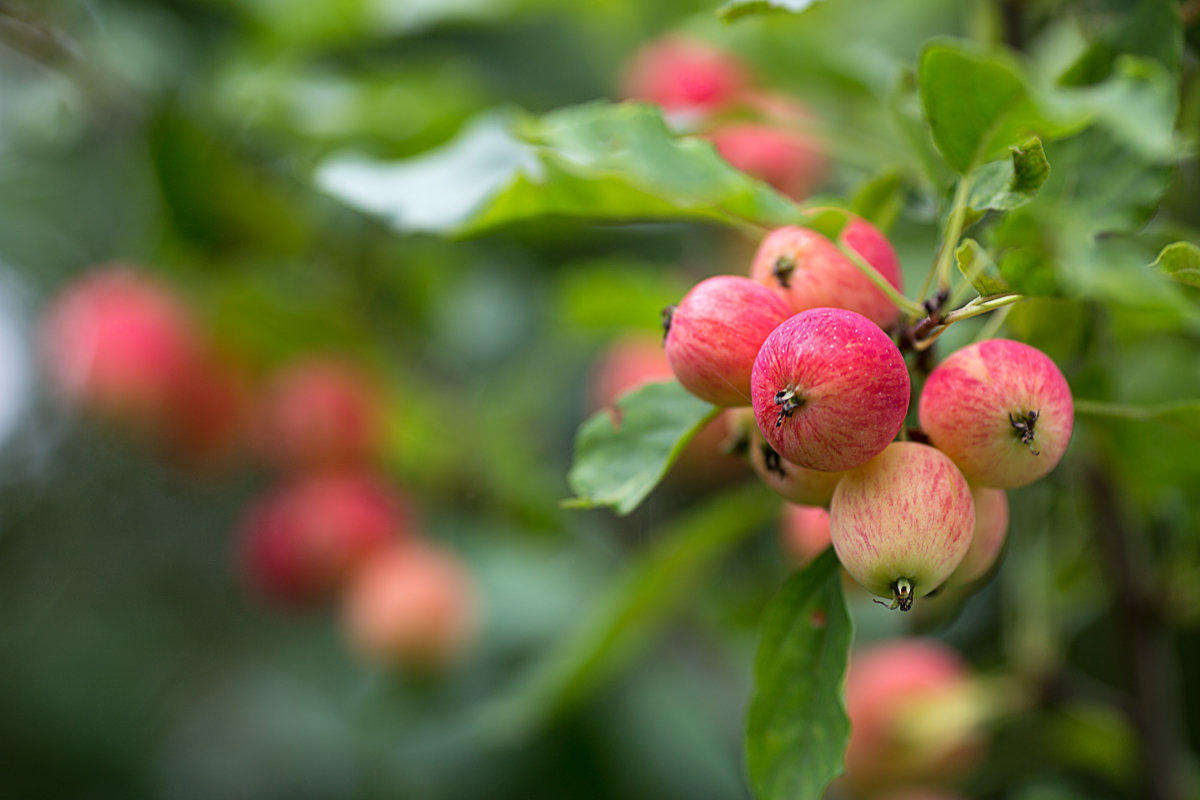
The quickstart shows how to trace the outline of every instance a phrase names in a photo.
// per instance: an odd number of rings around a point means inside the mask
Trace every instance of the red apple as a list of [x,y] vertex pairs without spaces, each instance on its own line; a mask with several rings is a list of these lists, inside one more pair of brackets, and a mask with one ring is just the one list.
[[1069,385],[1053,361],[1038,349],[1020,342],[994,338],[973,344],[952,353],[929,376],[922,391],[918,410],[920,425],[934,445],[949,455],[970,482],[1005,489],[1024,486],[1046,475],[1063,458],[1073,429],[1073,402]]
[[797,200],[804,200],[822,183],[827,167],[827,160],[820,142],[811,136],[767,123],[757,122],[739,122],[719,126],[708,135],[720,155],[732,165],[740,170],[763,180],[779,191]]
[[986,575],[995,563],[1005,542],[1009,520],[1009,506],[1004,490],[977,486],[972,486],[971,491],[975,512],[975,526],[970,546],[962,562],[946,581],[946,586],[960,586],[972,584]]
[[867,590],[893,601],[893,606],[908,611],[915,597],[923,597],[941,585],[966,557],[976,520],[969,485],[948,457],[930,446],[909,442],[895,442],[871,461],[846,473],[835,490],[830,510],[832,543],[844,568]]
[[[774,230],[763,239],[751,263],[750,278],[778,292],[796,312],[817,307],[834,307],[856,311],[885,329],[892,326],[899,318],[899,310],[832,241],[811,229],[788,225]],[[842,240],[867,261],[897,290],[903,291],[903,278],[894,250],[880,232],[864,220],[853,218],[842,232]]]
[[671,369],[680,383],[699,398],[720,406],[741,406],[750,404],[751,371],[760,347],[771,332],[792,314],[786,303],[768,289],[744,277],[726,275],[706,279],[694,286],[678,305],[664,313],[666,332],[664,346]]
[[785,503],[779,529],[782,543],[785,551],[796,565],[803,567],[810,563],[830,546],[830,516],[827,510],[819,507]]
[[634,55],[625,70],[621,83],[621,95],[626,98],[651,101],[669,112],[709,113],[729,104],[749,82],[749,71],[741,61],[730,54],[701,41],[684,37],[670,36],[651,42]]
[[873,796],[875,791],[896,789],[897,784],[951,780],[978,761],[983,742],[980,726],[981,706],[967,668],[957,652],[935,641],[920,639],[896,639],[856,651],[851,655],[846,682],[846,706],[852,730],[846,753],[846,782],[862,794]]
[[415,541],[379,550],[358,569],[347,588],[343,606],[344,628],[352,647],[366,659],[392,666],[407,666],[422,669],[440,669],[462,654],[477,625],[477,602],[471,577],[463,565],[449,553],[424,542]]
[[302,606],[324,598],[343,584],[353,569],[369,555],[397,538],[410,535],[414,525],[406,503],[392,489],[370,476],[359,474],[321,474],[294,479],[272,491],[249,509],[240,527],[241,555],[250,581],[263,595],[285,605]]
[[749,446],[748,455],[751,466],[760,479],[771,489],[789,502],[805,506],[828,506],[835,488],[844,473],[803,468],[781,457],[762,437],[756,427]]
[[877,325],[854,311],[832,308],[818,308],[800,312],[779,325],[765,340],[754,361],[751,396],[759,429],[772,448],[788,461],[811,470],[840,471],[861,465],[882,451],[901,429],[908,406],[910,387],[908,371],[899,349]]
[[294,470],[339,469],[369,464],[380,450],[384,432],[384,410],[381,392],[366,373],[346,360],[329,356],[308,358],[289,365],[271,380],[260,401],[254,434],[256,448],[266,461],[276,466]]

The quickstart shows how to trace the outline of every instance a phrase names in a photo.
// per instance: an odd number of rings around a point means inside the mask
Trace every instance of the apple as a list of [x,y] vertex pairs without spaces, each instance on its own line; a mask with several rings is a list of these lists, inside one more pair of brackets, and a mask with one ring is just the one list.
[[858,467],[882,451],[902,428],[909,403],[910,382],[906,364],[897,346],[875,323],[851,310],[818,307],[794,315],[776,327],[764,341],[754,361],[751,379],[751,398],[758,426],[769,445],[786,460],[805,468],[834,472]]
[[731,103],[751,80],[748,68],[737,57],[704,42],[680,36],[667,36],[647,44],[631,58],[622,76],[620,93],[624,98],[651,101],[660,105],[665,111],[701,115],[713,112]]
[[310,356],[286,366],[270,380],[259,401],[253,437],[257,451],[266,462],[281,468],[294,470],[342,469],[370,464],[379,452],[384,435],[384,406],[381,392],[367,373],[347,360],[334,356]]
[[247,511],[240,526],[240,555],[251,585],[265,597],[288,606],[305,606],[325,598],[342,586],[354,568],[370,554],[396,540],[410,536],[415,526],[407,503],[394,490],[372,476],[358,473],[327,473],[292,478],[263,497]]
[[787,304],[768,289],[742,276],[723,275],[706,279],[695,285],[677,306],[664,310],[665,350],[667,359],[677,380],[694,395],[716,405],[729,407],[749,405],[751,401],[751,372],[761,345],[771,332],[792,314]]
[[811,136],[763,122],[736,122],[717,126],[708,136],[721,156],[733,166],[740,170],[765,181],[779,191],[797,200],[804,200],[820,185],[827,170],[827,160],[820,142]]
[[796,565],[802,567],[810,563],[830,546],[830,516],[827,509],[785,502],[779,528],[780,538],[785,551]]
[[830,509],[832,543],[843,566],[869,592],[891,600],[893,608],[909,611],[915,598],[925,596],[941,585],[962,562],[970,546],[976,518],[969,485],[947,455],[929,446],[912,442],[894,442],[868,463],[846,473],[835,490]]
[[353,649],[365,659],[391,666],[405,666],[423,670],[442,669],[463,653],[477,627],[477,601],[472,579],[463,564],[450,553],[424,541],[413,541],[378,550],[358,568],[347,587],[343,605],[343,621],[345,633]]
[[952,458],[967,479],[980,485],[1008,489],[1024,486],[1044,476],[1057,465],[1066,451],[1073,428],[1073,401],[1071,391],[1060,370],[1048,356],[1028,344],[1006,339],[992,339],[971,344],[951,354],[931,372],[923,388],[918,407],[920,425],[933,444]]
[[828,506],[835,488],[844,473],[823,471],[801,467],[783,458],[765,441],[757,430],[748,447],[748,456],[752,469],[769,488],[789,502],[806,506]]
[[874,796],[877,791],[897,789],[896,785],[950,781],[977,763],[984,743],[980,722],[986,713],[966,665],[956,651],[936,641],[916,638],[885,641],[851,653],[846,682],[846,707],[852,730],[846,753],[846,781],[860,794]]
[[997,560],[1005,542],[1009,521],[1009,507],[1005,490],[978,486],[972,486],[971,490],[976,520],[970,547],[961,563],[946,581],[947,586],[962,586],[972,584],[987,574]]
[[[832,241],[814,230],[797,226],[785,226],[771,231],[760,244],[750,267],[750,278],[781,294],[795,312],[818,307],[842,308],[858,312],[883,328],[890,328],[899,319],[899,309]],[[853,218],[842,231],[841,238],[898,290],[903,292],[903,278],[895,252],[882,234],[865,220]]]

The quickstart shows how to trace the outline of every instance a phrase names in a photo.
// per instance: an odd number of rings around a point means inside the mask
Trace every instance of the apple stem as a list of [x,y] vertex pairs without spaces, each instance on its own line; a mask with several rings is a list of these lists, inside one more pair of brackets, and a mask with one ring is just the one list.
[[1033,455],[1037,456],[1041,454],[1034,444],[1034,428],[1039,415],[1038,409],[1026,412],[1009,413],[1010,423],[1017,433],[1021,441],[1028,446]]
[[774,395],[774,404],[782,406],[776,421],[775,427],[780,427],[785,418],[790,418],[795,410],[803,406],[806,401],[802,398],[797,398],[795,388],[782,389]]

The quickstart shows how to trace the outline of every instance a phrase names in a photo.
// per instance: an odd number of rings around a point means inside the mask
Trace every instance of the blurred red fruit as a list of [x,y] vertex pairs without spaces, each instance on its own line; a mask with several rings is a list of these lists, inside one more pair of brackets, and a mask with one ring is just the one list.
[[627,66],[621,84],[621,96],[630,99],[645,100],[656,103],[669,112],[689,111],[710,112],[730,103],[750,81],[749,71],[736,57],[701,41],[679,37],[664,37],[648,44],[635,54]]
[[469,643],[476,626],[477,606],[473,581],[464,566],[451,554],[423,542],[411,542],[380,550],[361,565],[350,582],[344,600],[344,623],[346,635],[354,649],[366,659],[388,665],[432,669],[443,667],[460,655]]
[[298,479],[275,489],[247,512],[241,527],[241,554],[252,585],[266,597],[289,606],[303,606],[327,596],[344,583],[353,569],[375,550],[411,533],[413,523],[409,509],[399,495],[371,476],[355,474],[325,474]]
[[194,367],[186,372],[175,388],[165,443],[169,453],[190,466],[203,467],[221,463],[240,453],[244,443],[248,405],[248,393],[242,374],[231,364],[212,353],[197,359]]
[[129,266],[110,265],[79,278],[52,300],[41,323],[41,344],[46,373],[55,390],[71,404],[139,429],[159,430],[168,420],[180,386],[194,367],[200,347],[194,324],[183,301],[164,285]]
[[831,545],[829,512],[824,508],[785,503],[779,529],[781,541],[786,552],[797,566],[806,566]]
[[282,468],[303,470],[357,466],[369,463],[381,448],[384,424],[383,400],[378,389],[367,375],[351,364],[331,358],[310,358],[287,367],[271,381],[260,401],[253,434],[255,448],[267,462]]
[[823,182],[827,171],[827,160],[821,143],[812,136],[771,124],[759,122],[743,122],[721,126],[708,135],[720,155],[733,166],[740,170],[765,181],[777,190],[797,200],[803,200],[812,194]]

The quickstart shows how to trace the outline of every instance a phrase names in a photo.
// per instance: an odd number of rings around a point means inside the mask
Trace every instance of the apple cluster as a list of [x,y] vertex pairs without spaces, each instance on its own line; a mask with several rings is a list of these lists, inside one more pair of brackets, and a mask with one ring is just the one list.
[[906,429],[913,386],[907,361],[896,342],[905,326],[895,305],[851,258],[852,252],[898,291],[903,291],[898,259],[886,237],[866,221],[852,217],[835,242],[810,229],[789,226],[772,231],[761,241],[747,276],[721,275],[698,282],[677,305],[664,310],[665,355],[678,382],[696,396],[721,407],[738,408],[733,424],[743,436],[752,468],[770,488],[792,503],[829,510],[808,515],[796,550],[807,557],[823,542],[832,543],[844,568],[865,588],[903,610],[943,585],[969,586],[987,574],[1003,546],[1008,520],[1007,491],[1045,476],[1064,455],[1073,427],[1071,390],[1053,361],[1034,347],[1007,339],[982,340],[954,352],[926,376],[916,410],[919,428]]
[[619,91],[623,98],[658,103],[670,125],[679,133],[699,136],[712,142],[718,153],[733,166],[762,180],[794,199],[805,199],[821,186],[829,169],[824,143],[813,133],[814,121],[810,110],[792,98],[757,88],[751,67],[733,55],[700,40],[672,34],[651,42],[634,54],[626,66]]
[[475,624],[474,583],[462,562],[422,534],[415,503],[385,477],[378,464],[387,418],[385,396],[366,371],[339,356],[306,356],[254,381],[219,354],[179,292],[144,271],[129,265],[103,265],[71,283],[51,300],[41,324],[41,348],[48,381],[67,406],[116,425],[193,467],[238,453],[251,455],[276,476],[274,486],[249,506],[237,527],[237,561],[255,592],[266,600],[294,609],[313,607],[341,594],[346,639],[363,658],[392,665],[428,668],[445,665],[469,643]]

